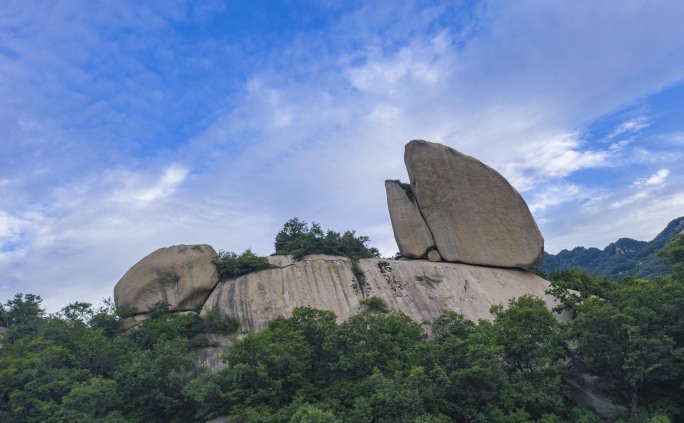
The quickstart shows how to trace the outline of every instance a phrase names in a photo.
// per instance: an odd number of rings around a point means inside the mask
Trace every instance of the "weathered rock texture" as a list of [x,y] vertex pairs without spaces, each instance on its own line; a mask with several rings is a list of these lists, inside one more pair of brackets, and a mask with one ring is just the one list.
[[499,173],[475,159],[443,145],[415,139],[406,145],[405,160],[413,193],[423,216],[431,232],[438,250],[445,261],[504,267],[530,266],[541,263],[543,252],[543,238],[525,202],[516,190]]
[[366,297],[375,296],[382,298],[390,308],[402,311],[416,321],[430,320],[439,316],[443,310],[453,310],[464,315],[468,319],[475,321],[482,319],[491,320],[492,316],[489,311],[491,306],[500,304],[506,306],[510,300],[525,295],[532,295],[542,298],[551,307],[556,305],[555,299],[545,293],[549,286],[547,281],[531,273],[521,269],[494,268],[456,263],[438,263],[421,260],[402,260],[364,259],[358,262],[365,276],[364,292]]
[[115,302],[128,316],[147,312],[150,306],[161,301],[168,303],[171,311],[188,311],[202,306],[211,292],[218,282],[219,277],[214,261],[218,257],[215,251],[210,245],[177,245],[157,250],[141,260],[128,271],[115,286],[114,291]]
[[358,262],[365,277],[360,282],[352,271],[350,260],[343,257],[319,256],[313,255],[286,267],[261,271],[220,282],[205,304],[204,313],[210,308],[217,307],[222,314],[234,316],[239,320],[242,329],[251,331],[263,329],[269,321],[281,315],[288,317],[296,306],[310,306],[335,312],[339,323],[360,310],[360,300],[373,296],[381,297],[389,307],[401,311],[419,322],[436,318],[446,309],[457,311],[470,320],[491,319],[489,308],[495,304],[507,305],[509,300],[527,294],[541,297],[551,306],[555,305],[554,299],[545,294],[549,282],[533,274],[519,269],[492,268],[454,263],[436,263],[423,260],[404,260],[363,259]]
[[398,182],[394,181],[386,181],[385,184],[389,212],[394,235],[400,252],[402,256],[410,258],[424,258],[430,249],[434,247],[434,240],[417,204],[408,195]]
[[[312,255],[283,267],[250,273],[233,279],[222,281],[218,284],[206,302],[202,314],[214,307],[218,307],[221,314],[233,316],[238,319],[242,330],[256,331],[264,328],[268,322],[279,316],[290,316],[293,309],[299,306],[308,306],[332,311],[337,314],[339,323],[360,309],[361,296],[356,278],[351,267],[351,261],[345,257]],[[277,259],[273,258],[271,262],[287,263],[286,259]]]

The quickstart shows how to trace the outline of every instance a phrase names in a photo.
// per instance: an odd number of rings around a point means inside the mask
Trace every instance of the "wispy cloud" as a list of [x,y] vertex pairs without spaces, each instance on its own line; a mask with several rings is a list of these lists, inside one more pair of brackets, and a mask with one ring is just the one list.
[[639,117],[627,121],[618,126],[615,130],[608,135],[608,140],[624,134],[637,132],[642,129],[648,127],[650,124],[646,117]]
[[655,173],[647,178],[640,178],[633,182],[632,187],[646,186],[655,186],[663,184],[665,180],[670,173],[669,169],[664,168],[659,170]]

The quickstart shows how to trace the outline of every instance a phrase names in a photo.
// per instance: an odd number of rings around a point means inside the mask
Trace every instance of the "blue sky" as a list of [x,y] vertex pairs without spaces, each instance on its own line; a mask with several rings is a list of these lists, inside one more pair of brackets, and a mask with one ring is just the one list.
[[115,1],[8,1],[0,5],[0,301],[20,292],[40,294],[50,312],[76,300],[95,302],[111,295],[115,282],[138,260],[159,247],[183,243],[208,243],[219,249],[240,252],[249,247],[263,256],[273,252],[273,239],[285,220],[295,216],[333,230],[355,229],[388,256],[396,252],[384,194],[384,179],[407,179],[403,161],[403,144],[417,138],[440,142],[480,159],[504,174],[526,199],[552,253],[579,245],[602,247],[622,236],[649,241],[672,219],[684,214],[684,3],[672,1],[370,1]]

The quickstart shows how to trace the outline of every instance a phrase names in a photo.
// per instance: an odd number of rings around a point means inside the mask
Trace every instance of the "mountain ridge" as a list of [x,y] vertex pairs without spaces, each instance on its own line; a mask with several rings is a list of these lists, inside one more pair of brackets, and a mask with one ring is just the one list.
[[684,230],[684,216],[672,220],[652,241],[640,241],[625,237],[621,238],[607,246],[603,250],[593,247],[576,247],[571,250],[565,249],[556,254],[544,253],[544,263],[537,268],[547,273],[568,268],[577,267],[585,270],[589,273],[597,275],[606,275],[612,278],[618,278],[629,276],[649,279],[659,275],[670,274],[670,269],[656,253],[662,248],[676,235]]

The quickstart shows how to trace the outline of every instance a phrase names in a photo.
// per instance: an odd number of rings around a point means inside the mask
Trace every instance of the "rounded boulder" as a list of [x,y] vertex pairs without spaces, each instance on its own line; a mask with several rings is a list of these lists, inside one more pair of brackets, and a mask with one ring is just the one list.
[[190,311],[202,306],[218,282],[219,275],[214,262],[219,257],[212,246],[203,245],[177,245],[159,249],[145,257],[128,270],[116,285],[114,289],[114,299],[117,306],[127,315],[146,313],[151,306],[159,302],[168,303],[171,311]]

